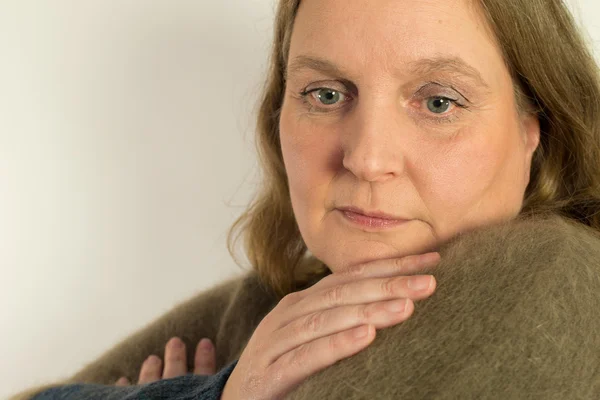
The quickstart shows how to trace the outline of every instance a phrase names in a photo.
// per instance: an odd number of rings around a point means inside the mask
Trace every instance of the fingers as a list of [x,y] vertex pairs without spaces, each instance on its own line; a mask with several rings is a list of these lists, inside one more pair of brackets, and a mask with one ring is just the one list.
[[[312,290],[307,289],[298,297],[289,299],[283,304],[281,313],[271,318],[271,336],[270,345],[264,351],[263,356],[270,366],[287,353],[310,342],[336,335],[362,325],[368,325],[378,329],[400,323],[408,319],[414,310],[413,300],[419,300],[428,297],[435,291],[436,281],[432,275],[404,275],[397,272],[414,272],[419,269],[437,264],[440,259],[438,252],[422,256],[412,256],[394,260],[379,260],[345,273],[340,277],[332,278],[330,282]],[[392,310],[388,307],[393,304],[397,306],[397,310]],[[348,355],[341,355],[342,359]]]
[[402,276],[417,274],[424,269],[432,267],[438,264],[441,260],[440,253],[434,252],[425,254],[408,256],[400,258],[378,260],[358,265],[338,274],[332,274],[313,285],[314,288],[324,289],[332,286],[367,278],[380,278],[404,275]]
[[411,316],[414,310],[414,304],[410,299],[402,298],[389,301],[376,302],[367,304],[351,305],[322,310],[297,319],[284,327],[272,333],[272,341],[267,351],[269,359],[267,361],[271,364],[285,354],[305,344],[324,337],[329,337],[360,326],[371,325],[379,329],[403,322]]
[[372,277],[389,276],[393,274],[401,274],[405,275],[418,273],[422,270],[434,266],[439,263],[441,258],[439,252],[430,252],[428,253],[412,255],[399,258],[381,259],[353,266],[342,272],[342,275]]
[[165,358],[164,367],[161,359],[157,355],[152,355],[146,359],[142,365],[140,373],[139,384],[151,383],[163,379],[167,379],[187,374],[187,369],[185,345],[178,337],[172,337],[167,343],[165,350]]
[[159,357],[155,355],[151,355],[143,363],[141,368],[139,377],[138,384],[142,384],[149,383],[157,381],[161,379],[162,371],[162,361]]
[[[138,385],[142,384],[154,382],[159,380],[172,378],[188,374],[187,367],[186,347],[184,342],[177,337],[172,337],[167,343],[165,350],[165,360],[163,369],[162,361],[158,356],[152,355],[145,360],[141,367]],[[195,368],[194,373],[200,375],[212,375],[216,373],[216,363],[214,347],[209,339],[205,338],[198,343],[195,358]],[[116,382],[116,386],[124,386],[130,383],[124,376]]]
[[129,380],[125,377],[121,377],[115,384],[117,386],[126,386],[130,385],[130,384]]
[[[376,335],[373,327],[369,325],[363,325],[354,329],[318,339],[314,341],[307,343],[285,354],[267,369],[267,376],[276,377],[291,387],[300,383],[310,376],[342,359],[349,357],[359,352],[371,344]],[[297,367],[302,365],[302,369]]]
[[177,337],[173,337],[168,342],[165,349],[165,363],[163,375],[163,379],[167,379],[187,374],[187,368],[186,347],[182,340]]
[[356,277],[340,284],[330,286],[320,290],[316,289],[298,301],[294,301],[293,294],[287,296],[281,302],[285,301],[288,296],[292,296],[292,300],[287,300],[290,305],[284,304],[284,309],[278,317],[278,323],[272,328],[277,329],[282,328],[293,321],[303,316],[326,309],[347,305],[363,304],[400,298],[408,298],[412,300],[421,300],[431,295],[435,289],[435,278],[431,275],[419,275],[405,276],[401,275],[380,278],[362,279]]
[[214,375],[216,372],[216,359],[214,346],[213,346],[211,341],[207,338],[203,338],[199,343],[196,350],[195,356],[195,360],[194,365],[195,365],[194,374],[199,375]]
[[378,260],[358,265],[340,273],[332,274],[329,275],[310,287],[300,291],[289,294],[286,298],[291,298],[289,302],[297,302],[313,294],[314,292],[367,278],[378,278],[413,275],[424,269],[433,267],[439,263],[441,258],[439,252],[431,252],[423,254],[407,256],[400,258]]

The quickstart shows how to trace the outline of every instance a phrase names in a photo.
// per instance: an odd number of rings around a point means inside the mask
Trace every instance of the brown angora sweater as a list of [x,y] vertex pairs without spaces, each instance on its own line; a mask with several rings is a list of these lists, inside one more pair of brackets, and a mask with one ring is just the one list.
[[[376,338],[366,349],[315,374],[298,386],[288,399],[545,399],[600,399],[600,234],[581,224],[555,215],[493,225],[456,236],[441,247],[441,263],[424,273],[431,273],[437,278],[437,289],[430,298],[415,302],[414,314],[405,322],[377,331]],[[60,384],[79,382],[112,384],[123,375],[136,382],[143,361],[150,353],[163,357],[165,343],[173,336],[179,336],[187,344],[190,372],[196,343],[203,337],[208,337],[216,344],[217,370],[237,359],[261,319],[276,306],[279,299],[261,285],[255,273],[249,272],[240,277],[223,282],[185,302],[123,341],[65,381],[32,389],[17,395],[14,399],[26,399],[46,388]]]

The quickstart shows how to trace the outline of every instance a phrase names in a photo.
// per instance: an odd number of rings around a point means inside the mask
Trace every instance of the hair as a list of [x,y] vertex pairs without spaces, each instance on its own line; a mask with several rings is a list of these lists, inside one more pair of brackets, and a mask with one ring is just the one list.
[[[520,113],[536,113],[540,122],[540,143],[533,155],[530,176],[519,218],[555,212],[600,232],[600,90],[598,66],[572,16],[562,0],[473,0],[473,4],[488,24],[487,28],[501,50],[513,82],[516,109]],[[262,184],[247,208],[231,227],[228,233],[227,244],[229,252],[239,265],[234,249],[238,240],[243,236],[243,247],[252,267],[264,285],[282,297],[314,279],[330,274],[328,267],[311,255],[301,235],[293,212],[279,138],[279,120],[285,89],[285,75],[293,26],[300,0],[280,0],[276,12],[273,43],[256,126],[256,144],[263,175]]]

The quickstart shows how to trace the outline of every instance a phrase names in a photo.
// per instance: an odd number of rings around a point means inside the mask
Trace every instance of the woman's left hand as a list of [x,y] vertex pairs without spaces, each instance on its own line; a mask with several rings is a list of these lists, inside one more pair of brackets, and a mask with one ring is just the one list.
[[[187,368],[186,351],[185,344],[178,337],[173,337],[167,343],[165,350],[165,364],[163,369],[162,361],[157,355],[150,355],[143,363],[140,372],[138,384],[142,384],[154,382],[163,379],[167,379],[188,374]],[[198,344],[196,349],[194,367],[194,374],[199,375],[214,375],[216,372],[215,349],[210,339],[204,338]],[[130,381],[125,377],[122,377],[116,382],[116,386],[123,386],[130,385]]]

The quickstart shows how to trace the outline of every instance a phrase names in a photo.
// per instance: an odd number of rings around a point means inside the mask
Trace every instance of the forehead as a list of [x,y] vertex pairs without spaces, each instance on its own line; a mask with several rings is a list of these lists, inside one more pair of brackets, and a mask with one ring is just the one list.
[[475,6],[465,0],[447,0],[443,1],[419,0],[302,0],[294,24],[290,47],[289,60],[292,64],[297,56],[309,55],[329,60],[345,72],[359,74],[370,72],[379,73],[408,74],[414,72],[415,63],[423,59],[442,58],[460,60],[477,71],[488,81],[503,72],[504,66],[500,50],[489,36],[484,20]]

